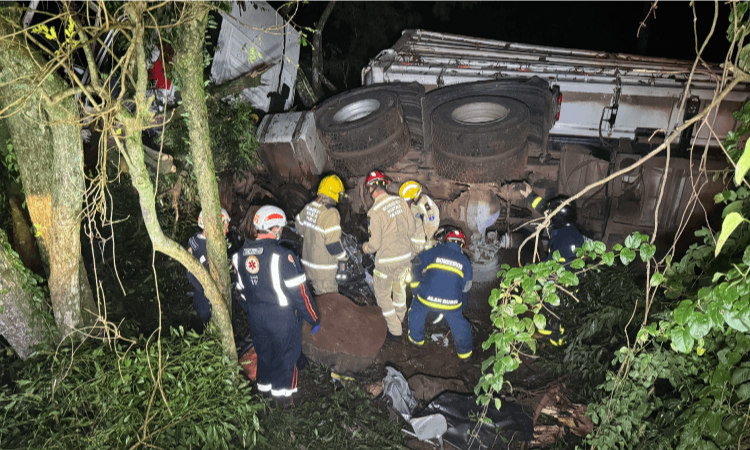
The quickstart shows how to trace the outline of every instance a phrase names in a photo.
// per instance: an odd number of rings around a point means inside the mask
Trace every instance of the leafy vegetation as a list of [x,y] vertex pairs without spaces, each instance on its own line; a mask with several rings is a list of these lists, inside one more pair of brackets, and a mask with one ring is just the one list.
[[[163,357],[159,362],[156,340],[141,336],[134,341],[121,340],[109,347],[93,340],[79,346],[61,345],[58,352],[42,352],[16,369],[15,380],[0,390],[0,446],[5,449],[28,448],[73,449],[129,448],[140,442],[159,447],[180,449],[199,448],[211,449],[245,447],[258,442],[260,430],[258,415],[265,405],[251,391],[250,384],[239,376],[237,365],[226,358],[218,340],[210,334],[200,336],[191,331],[185,332],[181,329],[171,329],[170,337],[163,337],[160,344]],[[160,384],[156,383],[160,366],[162,370]]]

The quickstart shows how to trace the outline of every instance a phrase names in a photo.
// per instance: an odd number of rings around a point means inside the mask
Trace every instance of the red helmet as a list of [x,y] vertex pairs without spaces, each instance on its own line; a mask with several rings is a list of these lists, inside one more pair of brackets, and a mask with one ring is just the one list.
[[455,229],[446,234],[445,239],[446,242],[455,242],[460,243],[461,247],[465,247],[465,241],[466,241],[464,233],[460,229]]
[[382,183],[383,185],[388,184],[384,174],[378,170],[374,170],[367,175],[366,182],[366,186],[370,186],[374,185],[378,183]]

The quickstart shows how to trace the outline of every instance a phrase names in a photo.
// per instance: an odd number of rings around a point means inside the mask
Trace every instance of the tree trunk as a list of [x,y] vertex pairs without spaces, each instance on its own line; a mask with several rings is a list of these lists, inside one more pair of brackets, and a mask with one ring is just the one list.
[[181,29],[180,38],[175,43],[175,62],[182,79],[181,89],[183,104],[187,113],[190,146],[193,160],[193,170],[197,179],[198,191],[203,211],[208,259],[211,274],[219,289],[223,301],[231,312],[231,285],[226,240],[223,231],[224,227],[221,218],[221,207],[214,163],[209,141],[209,130],[207,110],[205,99],[202,64],[204,41],[209,9],[206,4],[199,2],[189,4],[188,16],[193,17]]
[[[33,347],[41,343],[44,333],[44,328],[39,320],[32,316],[36,309],[33,305],[32,296],[24,290],[24,279],[21,275],[23,271],[28,269],[15,267],[18,265],[22,265],[16,254],[11,249],[4,232],[0,229],[0,333],[8,342],[21,359],[26,359],[33,351]],[[27,278],[32,275],[27,273]]]
[[[148,79],[144,40],[145,27],[143,17],[145,6],[143,2],[126,3],[125,9],[134,28],[132,34],[132,43],[135,47],[136,87],[135,99],[136,111],[132,116],[124,107],[119,117],[128,133],[125,149],[119,139],[114,140],[122,154],[126,155],[133,185],[138,192],[141,209],[145,224],[155,250],[163,253],[179,262],[195,275],[204,288],[204,291],[212,306],[212,320],[216,327],[226,355],[231,359],[237,361],[237,356],[229,311],[226,303],[222,301],[219,289],[209,273],[203,268],[202,264],[180,245],[166,236],[161,228],[156,214],[154,188],[144,161],[144,153],[141,135],[141,130],[147,128],[153,120],[154,114],[149,111],[149,102],[146,97],[146,92]],[[214,177],[214,187],[218,202],[218,190]],[[226,244],[223,256],[226,261]]]
[[[3,87],[0,96],[6,106],[32,93],[9,112],[8,122],[19,165],[28,209],[36,230],[41,254],[49,269],[49,286],[55,316],[59,331],[63,337],[86,325],[92,324],[96,317],[96,309],[80,255],[80,216],[84,182],[82,148],[77,108],[72,97],[53,106],[47,101],[49,97],[68,88],[56,74],[41,82],[41,90],[30,75],[36,73],[37,66],[36,56],[19,37],[0,41],[0,81]],[[0,33],[5,36],[13,35],[13,27],[3,19],[0,23]]]
[[322,98],[324,94],[322,87],[323,63],[323,55],[322,40],[324,27],[329,17],[336,2],[330,0],[316,25],[316,29],[313,35],[312,75],[312,84],[313,90],[318,98]]

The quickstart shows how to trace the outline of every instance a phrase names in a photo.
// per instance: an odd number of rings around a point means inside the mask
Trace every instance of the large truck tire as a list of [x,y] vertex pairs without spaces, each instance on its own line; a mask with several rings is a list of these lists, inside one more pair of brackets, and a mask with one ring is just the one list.
[[549,82],[537,77],[529,79],[511,78],[471,83],[465,83],[452,85],[433,90],[424,96],[423,105],[424,146],[427,151],[433,150],[433,137],[435,132],[432,120],[433,111],[445,103],[466,97],[481,96],[501,96],[515,99],[528,106],[530,117],[530,126],[528,134],[528,141],[530,152],[533,147],[537,153],[546,147],[550,128],[552,124],[555,105]]
[[472,157],[483,157],[518,153],[524,151],[530,127],[529,109],[524,103],[508,97],[498,96],[471,96],[447,102],[435,108],[432,114],[432,124],[434,145],[444,153]]
[[378,89],[380,90],[355,91],[347,92],[336,96],[323,103],[316,111],[316,119],[319,138],[332,157],[356,154],[378,146],[400,133],[404,127],[404,118],[398,95],[390,90]]
[[436,172],[442,177],[456,181],[468,183],[486,183],[495,182],[499,183],[515,179],[522,175],[527,162],[527,148],[525,144],[519,151],[504,153],[498,155],[477,157],[458,155],[451,153],[445,152],[437,140],[433,140],[433,162]]
[[361,176],[365,175],[375,169],[385,169],[399,161],[409,149],[410,139],[410,135],[408,127],[403,122],[400,130],[393,134],[386,140],[366,150],[338,154],[329,151],[329,157],[332,162],[334,170],[339,176],[346,178]]

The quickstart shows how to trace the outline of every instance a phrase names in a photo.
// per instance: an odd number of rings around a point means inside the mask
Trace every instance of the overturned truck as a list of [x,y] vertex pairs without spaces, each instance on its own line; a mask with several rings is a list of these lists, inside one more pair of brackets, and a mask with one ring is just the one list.
[[[383,171],[396,184],[417,179],[441,209],[441,222],[462,227],[469,238],[467,246],[477,281],[492,281],[501,263],[500,250],[515,248],[522,242],[523,224],[528,222],[531,214],[521,199],[508,194],[507,183],[526,180],[543,198],[573,194],[623,168],[628,167],[663,142],[665,136],[711,103],[722,71],[718,66],[697,67],[688,88],[692,66],[690,62],[599,52],[526,45],[407,29],[394,47],[383,51],[362,70],[363,87],[331,97],[313,111],[267,115],[259,126],[260,156],[280,191],[289,194],[291,208],[301,208],[305,194],[316,187],[320,176],[334,171],[345,181],[353,213],[365,213],[371,202],[364,190],[364,176],[375,168]],[[590,237],[612,245],[633,231],[651,232],[658,224],[660,250],[669,249],[676,235],[704,221],[716,195],[724,187],[710,175],[726,167],[724,155],[709,148],[703,164],[708,173],[699,171],[700,156],[711,141],[708,127],[686,129],[670,147],[671,160],[665,172],[666,154],[655,158],[577,199],[579,228]],[[750,98],[750,86],[740,83],[709,118],[714,132],[720,140],[737,127],[732,115]]]

